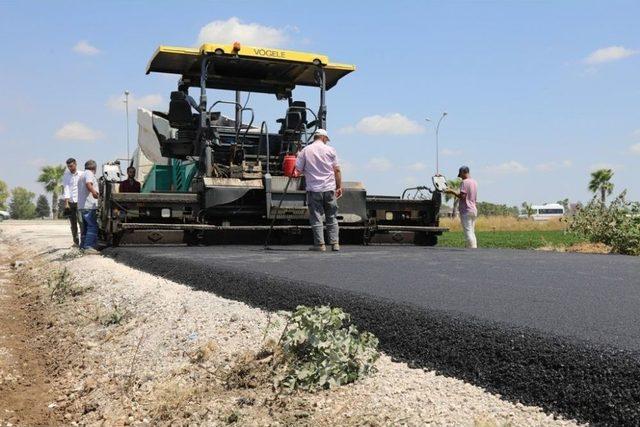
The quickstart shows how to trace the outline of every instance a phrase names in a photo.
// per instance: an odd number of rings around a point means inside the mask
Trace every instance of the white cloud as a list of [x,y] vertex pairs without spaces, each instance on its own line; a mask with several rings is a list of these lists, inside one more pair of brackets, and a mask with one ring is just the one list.
[[620,46],[611,46],[599,49],[594,51],[585,58],[584,61],[587,64],[592,65],[615,61],[623,59],[634,55],[639,52],[636,50],[630,49]]
[[637,129],[632,132],[632,136],[635,138],[640,138],[640,129]]
[[549,172],[565,168],[569,168],[573,166],[573,162],[570,160],[565,160],[561,161],[552,161],[535,165],[536,170],[543,172]]
[[386,158],[380,157],[371,158],[368,162],[366,167],[370,170],[376,172],[385,172],[391,169],[394,165]]
[[445,156],[459,156],[463,154],[462,150],[457,150],[445,148],[441,150],[441,154]]
[[640,155],[640,143],[638,143],[631,145],[629,148],[630,152],[634,154]]
[[79,41],[73,48],[73,51],[80,54],[90,56],[96,55],[100,53],[101,51],[97,48],[86,41],[82,40],[83,41]]
[[495,174],[517,174],[524,173],[528,171],[527,167],[518,162],[513,160],[496,165],[491,165],[484,168],[485,172]]
[[349,126],[341,129],[340,132],[345,133],[361,133],[369,135],[406,135],[423,133],[425,129],[423,126],[416,122],[399,113],[392,113],[384,115],[376,115],[364,117],[353,126]]
[[[151,110],[160,108],[164,103],[163,97],[159,94],[151,94],[139,97],[136,97],[132,92],[129,96],[129,112],[135,112],[138,107],[146,108]],[[126,107],[124,101],[125,97],[122,93],[121,95],[116,95],[109,97],[106,104],[109,109],[116,111],[125,111]]]
[[95,130],[80,122],[70,122],[65,124],[55,132],[55,138],[61,140],[67,140],[88,141],[92,142],[104,137],[102,132]]
[[252,46],[277,47],[282,47],[289,42],[288,28],[278,28],[266,26],[256,23],[242,23],[238,17],[232,17],[227,20],[220,20],[211,22],[201,28],[198,37],[198,44],[208,43],[218,43],[229,44],[236,41]]
[[417,162],[410,164],[408,167],[409,170],[414,171],[422,171],[426,169],[426,165],[424,163],[420,162]]

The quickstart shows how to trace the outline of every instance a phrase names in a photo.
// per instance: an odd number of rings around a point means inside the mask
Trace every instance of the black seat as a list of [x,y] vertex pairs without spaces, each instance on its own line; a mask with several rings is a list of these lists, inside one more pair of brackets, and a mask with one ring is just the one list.
[[306,117],[307,119],[306,103],[303,101],[293,101],[287,110],[285,118],[276,120],[282,125],[279,133],[283,135],[283,140],[288,141],[295,141],[299,140],[300,135],[304,130],[307,122]]
[[194,118],[191,110],[191,106],[187,98],[188,95],[179,91],[171,92],[171,98],[169,108],[168,119],[172,127],[179,128],[194,128]]
[[304,124],[306,124],[306,103],[303,101],[293,101],[291,105],[288,109],[286,115],[286,120],[285,124],[286,130],[301,131]]

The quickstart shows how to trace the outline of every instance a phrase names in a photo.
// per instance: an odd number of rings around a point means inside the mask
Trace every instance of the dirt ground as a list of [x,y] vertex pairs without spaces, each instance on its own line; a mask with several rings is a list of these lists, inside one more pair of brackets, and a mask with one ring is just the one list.
[[268,339],[278,337],[285,317],[228,300],[129,268],[98,255],[81,255],[71,248],[66,222],[6,222],[0,224],[0,319],[3,327],[0,337],[0,426],[33,425],[432,425],[480,426],[527,425],[575,425],[574,421],[558,419],[536,408],[506,401],[475,386],[427,371],[412,369],[383,355],[376,364],[378,372],[353,384],[316,393],[302,392],[280,393],[273,386],[272,379],[245,357],[258,351]]
[[39,294],[32,292],[30,289],[12,285],[14,272],[10,266],[10,259],[7,252],[3,251],[0,261],[0,322],[2,326],[2,333],[0,337],[0,407],[4,411],[0,415],[0,419],[8,425],[44,425],[57,423],[61,420],[55,412],[49,411],[44,402],[54,401],[53,391],[50,386],[51,379],[48,373],[55,369],[57,358],[47,352],[51,346],[53,337],[48,332],[50,328],[46,309],[44,308]]

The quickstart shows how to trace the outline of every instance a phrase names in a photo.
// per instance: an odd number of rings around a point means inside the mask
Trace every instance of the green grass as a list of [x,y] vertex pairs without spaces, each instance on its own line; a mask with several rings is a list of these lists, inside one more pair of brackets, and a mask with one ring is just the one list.
[[[476,231],[476,235],[478,243],[478,247],[491,248],[535,249],[546,246],[570,246],[584,240],[574,235],[566,233],[563,231],[553,231],[530,230],[526,231]],[[446,232],[438,238],[438,245],[445,247],[465,247],[465,241],[463,232]]]

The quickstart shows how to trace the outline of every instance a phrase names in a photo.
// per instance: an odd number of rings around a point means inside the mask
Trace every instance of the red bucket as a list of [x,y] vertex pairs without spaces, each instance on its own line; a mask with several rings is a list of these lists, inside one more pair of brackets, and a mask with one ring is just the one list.
[[284,175],[288,177],[293,177],[298,175],[295,172],[296,156],[292,154],[288,154],[284,156],[283,163],[283,169]]

